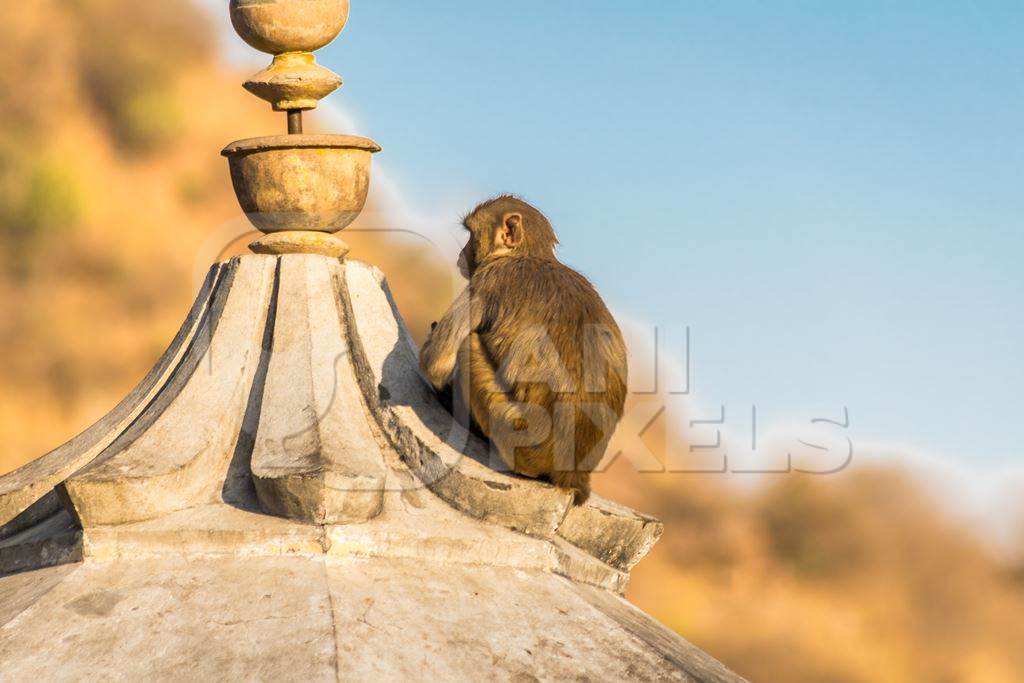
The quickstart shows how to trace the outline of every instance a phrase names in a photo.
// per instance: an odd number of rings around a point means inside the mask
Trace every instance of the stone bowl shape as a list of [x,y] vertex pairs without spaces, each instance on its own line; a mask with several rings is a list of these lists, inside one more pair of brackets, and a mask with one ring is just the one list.
[[232,181],[239,203],[252,224],[263,233],[291,231],[338,232],[352,223],[363,209],[368,194],[372,154],[382,149],[373,141],[363,137],[335,135],[285,135],[241,140],[228,145],[221,153],[229,160]]
[[292,52],[310,52],[320,49],[334,40],[344,28],[349,16],[350,0],[230,0],[230,14],[232,23],[239,36],[248,44],[258,50],[274,55]]

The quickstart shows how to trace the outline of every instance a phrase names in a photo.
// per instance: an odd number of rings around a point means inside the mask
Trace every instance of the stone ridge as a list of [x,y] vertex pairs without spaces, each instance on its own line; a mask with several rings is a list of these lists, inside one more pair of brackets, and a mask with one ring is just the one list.
[[229,264],[230,277],[225,277],[216,290],[198,331],[177,369],[147,408],[115,442],[88,465],[71,476],[63,485],[74,512],[83,527],[123,524],[147,520],[195,505],[220,489],[242,422],[259,358],[265,319],[274,280],[274,263],[267,259],[242,259]]
[[130,397],[87,433],[33,464],[0,479],[0,573],[70,561],[156,555],[325,555],[329,557],[402,558],[535,569],[617,593],[624,592],[629,572],[661,536],[662,526],[658,521],[595,496],[586,506],[573,507],[567,491],[501,471],[489,462],[487,445],[456,423],[418,373],[417,354],[380,271],[365,264],[312,255],[248,255],[214,267],[180,334],[152,373]]
[[211,295],[226,267],[219,264],[211,268],[185,321],[168,348],[147,376],[109,413],[84,432],[58,448],[19,469],[0,478],[0,539],[4,538],[3,529],[17,527],[12,522],[72,474],[91,462],[128,428],[164,385],[170,374],[178,365],[191,342],[210,302]]
[[344,321],[335,302],[331,259],[282,258],[279,263],[279,288],[268,322],[271,351],[262,389],[262,398],[251,461],[251,471],[262,508],[275,515],[319,523],[350,523],[367,521],[381,513],[386,472],[382,453],[365,418],[361,395],[350,364]]

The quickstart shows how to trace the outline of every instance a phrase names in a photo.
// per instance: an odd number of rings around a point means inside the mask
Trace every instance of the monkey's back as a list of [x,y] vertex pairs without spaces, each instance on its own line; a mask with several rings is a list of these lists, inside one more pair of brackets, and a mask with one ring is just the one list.
[[[471,285],[476,302],[481,308],[477,329],[497,369],[520,400],[547,403],[542,397],[545,388],[553,392],[600,400],[621,414],[624,401],[627,370],[625,347],[619,327],[594,287],[583,275],[555,260],[524,256],[498,259],[481,267],[474,275]],[[601,377],[591,376],[598,371]]]

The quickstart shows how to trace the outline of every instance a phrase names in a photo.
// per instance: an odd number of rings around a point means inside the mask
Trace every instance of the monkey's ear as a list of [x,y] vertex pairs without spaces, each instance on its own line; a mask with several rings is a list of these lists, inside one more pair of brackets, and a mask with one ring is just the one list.
[[518,213],[505,214],[503,229],[503,237],[507,246],[512,247],[517,247],[522,241],[524,236],[523,221],[522,215]]

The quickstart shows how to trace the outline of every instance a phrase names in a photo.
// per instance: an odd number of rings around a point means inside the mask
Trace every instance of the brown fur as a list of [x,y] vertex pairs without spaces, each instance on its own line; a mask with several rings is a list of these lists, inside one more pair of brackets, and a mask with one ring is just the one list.
[[480,205],[464,220],[471,237],[459,261],[471,282],[435,328],[420,354],[422,372],[439,391],[453,383],[475,424],[489,437],[507,466],[524,476],[548,478],[557,486],[574,490],[579,504],[590,494],[590,473],[597,467],[623,410],[626,393],[627,364],[625,348],[619,328],[589,280],[558,261],[553,250],[558,241],[549,222],[538,210],[517,198],[503,196]]

